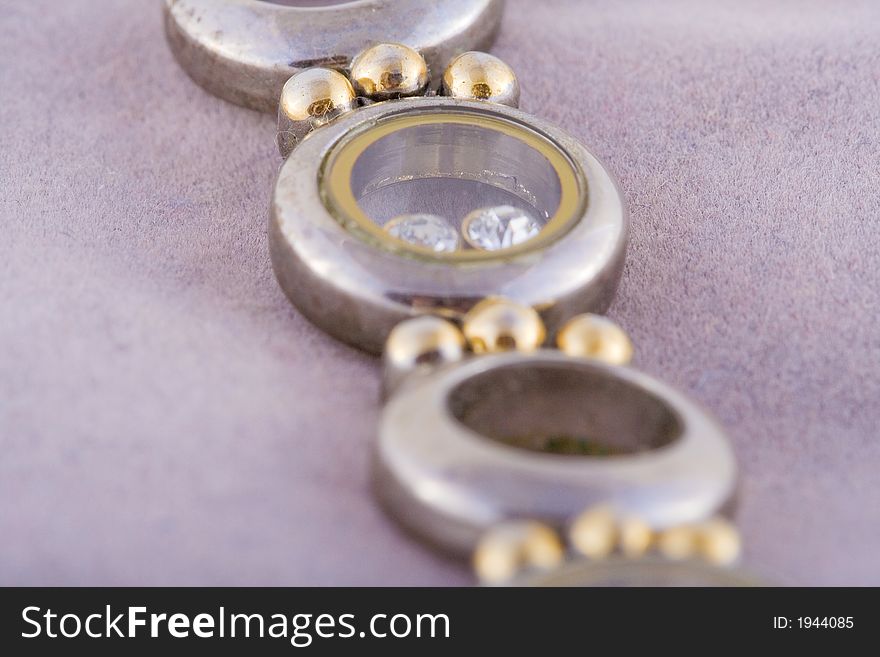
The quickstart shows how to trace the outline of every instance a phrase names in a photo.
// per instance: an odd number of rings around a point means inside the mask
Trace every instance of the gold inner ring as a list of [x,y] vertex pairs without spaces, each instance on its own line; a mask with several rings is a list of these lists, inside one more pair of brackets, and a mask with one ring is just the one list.
[[[543,247],[567,232],[585,212],[587,200],[587,185],[582,171],[556,143],[525,125],[515,121],[474,111],[432,109],[423,111],[418,110],[388,117],[360,130],[356,130],[331,149],[320,171],[319,185],[324,203],[333,216],[347,229],[364,239],[392,251],[436,260],[469,261],[505,258]],[[449,252],[437,252],[396,238],[387,233],[364,212],[354,194],[351,181],[355,164],[368,148],[387,135],[407,128],[438,124],[476,126],[499,132],[515,138],[529,146],[545,157],[559,178],[560,196],[558,207],[537,236],[518,245],[496,251],[464,250]]]

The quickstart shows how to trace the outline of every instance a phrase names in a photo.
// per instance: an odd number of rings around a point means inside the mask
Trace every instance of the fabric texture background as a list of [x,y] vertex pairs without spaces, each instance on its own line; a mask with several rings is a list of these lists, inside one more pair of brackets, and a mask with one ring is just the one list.
[[[289,305],[271,274],[266,237],[267,203],[277,167],[273,118],[227,104],[203,92],[178,68],[164,41],[159,3],[142,0],[0,1],[0,584],[188,585],[467,584],[468,566],[438,556],[404,535],[384,516],[370,493],[367,457],[378,411],[378,362],[323,335]],[[684,390],[713,411],[729,431],[742,469],[737,521],[743,532],[749,565],[788,584],[880,584],[880,255],[880,37],[880,4],[872,0],[846,2],[749,0],[644,2],[511,0],[495,51],[521,73],[524,109],[559,124],[589,145],[618,177],[632,215],[631,247],[619,294],[609,314],[633,334],[639,367]]]

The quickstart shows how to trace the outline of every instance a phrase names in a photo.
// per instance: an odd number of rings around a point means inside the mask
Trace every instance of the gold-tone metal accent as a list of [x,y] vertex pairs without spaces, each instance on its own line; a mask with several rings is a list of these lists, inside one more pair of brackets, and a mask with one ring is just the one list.
[[633,345],[626,332],[615,323],[603,316],[592,314],[583,314],[573,318],[566,323],[557,335],[557,345],[565,354],[575,357],[594,358],[613,365],[626,365],[633,359]]
[[474,569],[479,579],[486,584],[499,584],[504,583],[524,570],[532,568],[547,570],[561,563],[564,557],[564,551],[560,538],[554,530],[543,524],[532,521],[511,521],[497,526],[487,532],[477,545],[473,560]]
[[742,550],[741,540],[738,530],[730,523],[722,518],[714,518],[699,527],[699,536],[698,541],[699,551],[703,558],[710,563],[720,566],[730,566],[738,561]]
[[600,506],[589,509],[578,516],[572,521],[569,530],[569,539],[574,549],[584,556],[594,559],[603,559],[609,556],[614,550],[617,544],[618,532],[615,514],[611,508]]
[[312,68],[293,75],[283,87],[279,105],[277,142],[282,156],[287,157],[301,141],[315,129],[326,124],[357,107],[357,100],[353,87],[345,76],[334,70],[323,68]]
[[503,61],[489,53],[472,51],[461,54],[450,63],[443,75],[441,93],[447,96],[470,100],[479,100],[507,105],[518,108],[520,96],[520,86],[514,71]]
[[[586,509],[568,524],[567,545],[574,553],[592,561],[608,563],[608,559],[623,563],[644,563],[643,559],[651,559],[648,553],[656,550],[662,559],[667,561],[697,563],[703,561],[711,566],[725,568],[734,566],[741,554],[741,541],[738,529],[723,517],[715,517],[695,525],[682,525],[655,532],[643,519],[634,516],[620,518],[611,506],[603,504]],[[488,531],[480,542],[474,555],[474,567],[482,582],[488,584],[500,584],[508,582],[536,564],[534,556],[530,561],[525,555],[525,548],[530,547],[545,550],[547,569],[558,566],[563,557],[555,557],[555,544],[562,540],[552,530],[534,521],[522,521],[503,523]]]
[[424,94],[429,83],[428,68],[424,58],[419,52],[408,46],[394,43],[383,43],[368,48],[355,57],[351,66],[350,78],[359,95],[378,101]]
[[465,339],[461,331],[452,323],[435,316],[423,315],[398,324],[391,332],[387,341],[384,356],[387,366],[392,366],[402,371],[411,371],[423,365],[432,366],[461,360],[466,349]]
[[666,529],[659,534],[657,541],[657,547],[659,551],[664,557],[674,560],[682,560],[691,558],[697,555],[699,546],[699,535],[696,529],[691,526],[679,526]]
[[495,297],[490,297],[476,304],[463,318],[463,333],[473,351],[478,354],[514,350],[525,352],[534,351],[542,345],[546,337],[546,330],[538,313],[531,307],[518,304],[506,299]]
[[339,72],[324,68],[313,68],[301,72],[291,77],[285,85],[280,99],[280,111],[293,122],[312,120],[323,123],[354,107],[355,93],[349,80]]
[[[324,202],[331,214],[347,228],[366,239],[395,252],[406,253],[432,259],[465,262],[504,259],[546,246],[562,236],[583,214],[587,201],[586,183],[582,173],[560,147],[544,136],[519,123],[477,112],[452,110],[442,111],[428,109],[390,117],[355,133],[332,149],[322,168],[320,184]],[[437,252],[396,239],[389,235],[363,211],[353,193],[350,181],[355,164],[366,149],[384,137],[397,131],[412,127],[438,124],[454,124],[481,127],[497,131],[520,140],[541,153],[551,164],[560,182],[560,200],[556,211],[537,236],[519,245],[497,251],[463,250],[451,252]]]
[[638,518],[630,517],[620,521],[618,530],[619,534],[618,541],[621,552],[628,558],[638,558],[646,554],[652,546],[654,539],[654,533],[650,526],[644,521]]

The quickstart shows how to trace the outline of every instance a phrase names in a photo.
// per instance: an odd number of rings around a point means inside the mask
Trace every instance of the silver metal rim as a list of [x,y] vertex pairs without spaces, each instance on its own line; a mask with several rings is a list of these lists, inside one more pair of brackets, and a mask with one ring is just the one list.
[[[700,521],[718,511],[734,492],[736,467],[732,450],[718,424],[694,403],[665,384],[633,369],[606,365],[591,360],[570,358],[558,352],[546,350],[531,355],[512,353],[483,356],[405,382],[392,396],[384,408],[374,452],[374,484],[379,498],[394,517],[410,530],[440,547],[462,555],[470,552],[481,534],[500,521],[521,518],[539,519],[560,527],[585,508],[598,504],[611,504],[621,515],[635,515],[658,529]],[[460,423],[449,410],[448,401],[451,391],[464,381],[497,368],[512,365],[524,367],[553,366],[584,369],[649,393],[678,418],[682,434],[669,445],[637,454],[590,458],[538,453],[500,444],[479,434]]]
[[527,573],[509,582],[506,586],[523,587],[690,587],[757,587],[765,585],[759,578],[749,572],[734,568],[723,568],[699,561],[672,561],[656,557],[633,559],[616,557],[598,561],[578,559],[566,563],[549,571]]
[[342,5],[323,7],[294,7],[253,0],[165,0],[166,29],[170,45],[178,61],[194,80],[210,92],[228,101],[262,111],[276,112],[283,85],[294,73],[313,66],[346,67],[358,52],[378,42],[401,42],[420,50],[433,70],[439,73],[456,54],[468,50],[489,48],[497,32],[503,9],[503,0],[445,0],[434,2],[419,0],[356,0]]
[[[283,290],[304,315],[332,336],[374,353],[381,353],[387,335],[398,322],[424,312],[442,308],[446,314],[462,314],[483,297],[500,295],[539,309],[551,332],[577,312],[603,312],[613,299],[623,265],[628,231],[628,217],[616,183],[600,161],[575,139],[546,122],[506,106],[438,97],[390,101],[357,110],[314,132],[297,147],[281,169],[275,188],[270,221],[270,247],[275,273]],[[554,141],[584,173],[589,200],[585,212],[568,232],[542,249],[466,265],[420,259],[394,253],[354,237],[330,213],[323,203],[318,183],[321,166],[334,144],[353,130],[397,113],[445,109],[486,113],[518,122]]]

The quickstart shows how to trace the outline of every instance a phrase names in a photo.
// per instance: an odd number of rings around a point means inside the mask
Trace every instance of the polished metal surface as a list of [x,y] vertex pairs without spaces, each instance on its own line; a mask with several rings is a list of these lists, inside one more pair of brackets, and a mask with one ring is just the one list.
[[747,571],[717,567],[698,560],[672,561],[656,557],[637,559],[616,557],[599,561],[578,559],[548,571],[527,573],[508,582],[508,586],[543,587],[750,587],[765,586],[762,580]]
[[470,553],[483,531],[504,520],[530,518],[561,527],[586,507],[606,503],[623,517],[635,515],[657,530],[708,519],[731,497],[735,486],[735,460],[726,438],[714,420],[687,398],[657,380],[634,370],[544,350],[534,354],[506,353],[474,357],[427,374],[414,374],[400,385],[385,405],[374,453],[374,486],[383,504],[401,524],[438,546],[458,554]]
[[342,74],[334,70],[322,68],[312,68],[298,73],[290,78],[284,85],[280,99],[277,141],[282,156],[286,157],[298,143],[314,130],[334,120],[344,113],[352,111],[359,106],[356,94],[349,80]]
[[[392,328],[406,318],[429,312],[456,319],[485,297],[500,296],[537,308],[551,333],[576,313],[606,310],[616,289],[625,256],[628,220],[621,195],[608,171],[584,146],[554,126],[510,107],[482,102],[433,97],[397,100],[358,109],[313,132],[297,146],[279,173],[271,208],[270,250],[277,279],[289,298],[312,322],[339,339],[378,354]],[[514,248],[495,252],[463,251],[450,254],[414,251],[401,241],[393,239],[365,213],[349,188],[361,178],[353,174],[328,177],[325,164],[337,144],[356,135],[365,139],[387,121],[416,121],[439,114],[454,114],[459,124],[496,123],[525,133],[547,150],[546,156],[560,161],[552,168],[530,164],[524,157],[510,159],[513,170],[501,177],[490,171],[485,187],[535,206],[556,212],[537,237]],[[330,212],[328,199],[334,186],[349,190],[348,206]],[[401,163],[427,160],[412,147]],[[461,161],[482,176],[486,171],[470,156]],[[532,179],[538,195],[522,189],[521,181]],[[473,155],[490,163],[490,153]],[[501,186],[515,183],[512,193]],[[360,212],[361,219],[348,220]]]
[[463,99],[480,100],[518,107],[520,100],[520,84],[513,70],[504,62],[491,54],[483,52],[467,52],[455,58],[447,67],[442,77],[441,94]]
[[194,80],[213,94],[231,102],[267,112],[276,112],[283,84],[296,72],[316,66],[344,69],[349,66],[353,57],[365,48],[380,42],[398,42],[419,49],[438,78],[448,62],[456,55],[467,50],[488,48],[494,39],[503,9],[503,0],[359,0],[325,5],[291,6],[256,0],[164,0],[166,29],[170,45],[178,61]]
[[398,385],[412,375],[419,372],[427,372],[438,366],[459,361],[465,358],[467,346],[465,338],[460,329],[449,321],[430,315],[424,315],[397,325],[391,333],[383,353],[383,399],[388,397]]
[[418,51],[408,46],[394,43],[380,43],[358,54],[351,63],[349,78],[360,96],[377,102],[394,99],[424,95],[428,88],[430,77],[426,61]]

